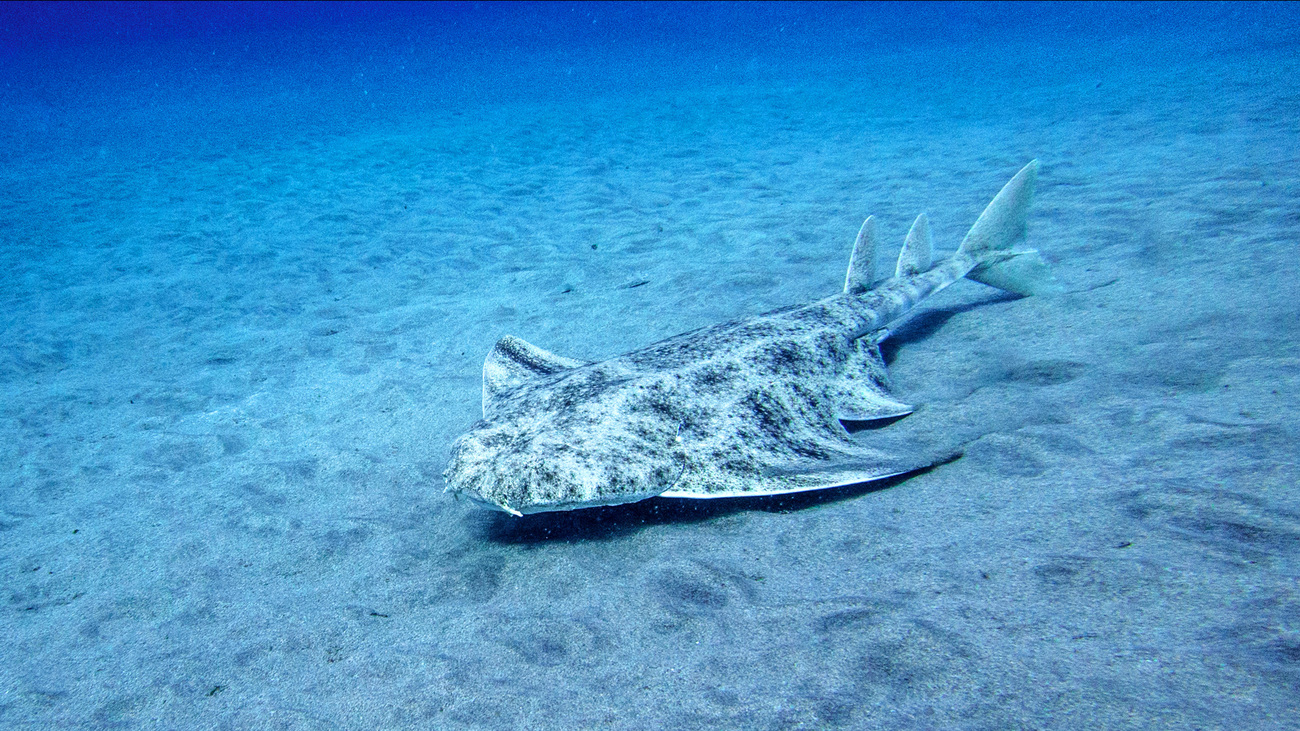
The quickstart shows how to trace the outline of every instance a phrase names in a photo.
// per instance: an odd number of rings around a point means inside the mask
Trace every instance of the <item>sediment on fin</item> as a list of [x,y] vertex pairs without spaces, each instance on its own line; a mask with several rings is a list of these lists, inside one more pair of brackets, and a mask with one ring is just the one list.
[[507,335],[500,339],[485,359],[483,369],[483,393],[482,404],[484,418],[490,418],[495,401],[504,393],[519,387],[530,381],[589,364],[590,362],[563,357],[533,345],[518,337]]

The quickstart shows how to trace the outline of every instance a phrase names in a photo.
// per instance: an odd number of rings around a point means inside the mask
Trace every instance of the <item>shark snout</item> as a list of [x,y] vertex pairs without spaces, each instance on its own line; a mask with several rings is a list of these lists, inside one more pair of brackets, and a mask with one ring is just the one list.
[[448,488],[458,500],[461,496],[478,506],[486,509],[495,510],[511,514],[517,517],[523,514],[520,511],[512,508],[501,502],[494,501],[485,497],[472,489],[464,488],[460,489]]

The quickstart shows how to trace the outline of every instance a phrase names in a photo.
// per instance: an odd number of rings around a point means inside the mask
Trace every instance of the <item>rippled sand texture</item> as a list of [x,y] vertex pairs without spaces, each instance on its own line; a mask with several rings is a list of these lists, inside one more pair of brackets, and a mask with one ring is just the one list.
[[[1284,46],[1159,57],[967,48],[854,60],[746,61],[687,83],[642,84],[595,94],[431,104],[369,118],[349,108],[320,123],[267,84],[239,115],[204,117],[219,89],[201,86],[113,122],[111,97],[79,110],[54,100],[36,135],[40,102],[8,109],[0,184],[0,571],[0,726],[83,728],[1191,728],[1276,729],[1300,724],[1298,431],[1300,427],[1300,133],[1299,67]],[[441,495],[448,445],[479,416],[481,359],[508,332],[572,358],[601,359],[695,327],[829,295],[841,285],[857,225],[871,212],[894,248],[917,212],[928,211],[937,248],[949,251],[1007,177],[1034,156],[1043,161],[1029,241],[1051,260],[1068,294],[1019,300],[967,281],[940,294],[885,342],[898,393],[938,432],[965,446],[965,458],[902,481],[807,496],[719,502],[665,501],[514,520]],[[326,100],[360,81],[309,91]],[[159,134],[150,114],[179,126]]]

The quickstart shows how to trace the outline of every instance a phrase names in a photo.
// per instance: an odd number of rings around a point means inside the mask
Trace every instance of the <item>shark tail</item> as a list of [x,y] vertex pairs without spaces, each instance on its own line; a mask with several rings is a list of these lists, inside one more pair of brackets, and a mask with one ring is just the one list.
[[1058,286],[1046,262],[1036,250],[1016,250],[1014,246],[1025,239],[1028,209],[1033,197],[1039,163],[1035,160],[1029,163],[1012,178],[989,204],[967,234],[958,250],[958,254],[970,257],[976,263],[966,278],[1020,295],[1046,294],[1057,290]]

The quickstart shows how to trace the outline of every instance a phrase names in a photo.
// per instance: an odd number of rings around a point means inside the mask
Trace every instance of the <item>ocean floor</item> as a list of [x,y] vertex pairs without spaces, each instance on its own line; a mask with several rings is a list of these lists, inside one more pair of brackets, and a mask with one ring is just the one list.
[[[782,69],[747,60],[685,82],[541,97],[463,98],[369,119],[354,110],[312,123],[304,110],[336,89],[252,88],[240,110],[217,109],[201,87],[119,108],[109,93],[76,107],[65,95],[0,112],[6,143],[0,175],[0,599],[0,726],[15,728],[1236,729],[1300,728],[1300,127],[1300,68],[1292,49],[1249,48],[1114,64],[1108,56],[965,49]],[[917,212],[929,212],[937,248],[950,251],[1003,183],[1031,158],[1042,163],[1028,241],[1052,262],[1065,294],[1021,299],[966,281],[932,298],[884,343],[899,397],[922,406],[909,422],[964,449],[964,457],[905,479],[791,497],[722,501],[667,500],[515,519],[442,494],[450,443],[479,417],[482,358],[507,333],[576,359],[606,358],[689,329],[827,296],[841,287],[854,235],[867,213],[882,221],[884,271]]]

